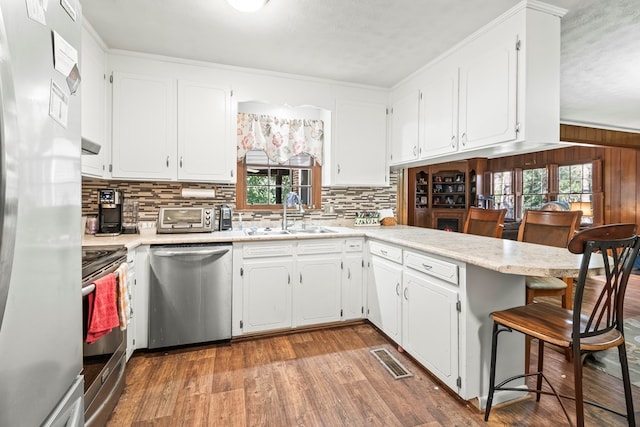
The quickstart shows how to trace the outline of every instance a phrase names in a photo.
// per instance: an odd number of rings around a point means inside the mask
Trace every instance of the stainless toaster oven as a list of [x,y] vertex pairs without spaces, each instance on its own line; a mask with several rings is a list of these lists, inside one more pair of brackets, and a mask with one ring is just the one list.
[[214,226],[215,215],[213,207],[194,207],[172,208],[160,208],[157,226],[157,233],[195,233],[214,232]]

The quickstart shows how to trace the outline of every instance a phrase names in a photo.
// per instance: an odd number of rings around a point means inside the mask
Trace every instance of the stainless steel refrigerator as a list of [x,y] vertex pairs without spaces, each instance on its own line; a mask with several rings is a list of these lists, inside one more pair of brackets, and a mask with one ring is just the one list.
[[76,53],[80,52],[81,14],[78,0],[0,0],[0,238],[0,426],[41,426],[83,425],[81,257],[81,154],[79,85]]

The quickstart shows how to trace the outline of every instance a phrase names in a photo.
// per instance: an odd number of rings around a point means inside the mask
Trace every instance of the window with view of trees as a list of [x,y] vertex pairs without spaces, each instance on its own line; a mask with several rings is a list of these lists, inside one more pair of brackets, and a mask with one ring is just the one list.
[[515,202],[513,188],[513,175],[511,171],[507,171],[503,172],[497,172],[493,173],[493,189],[494,205],[496,209],[507,209],[506,219],[515,219],[515,214],[514,210]]
[[588,223],[593,221],[592,212],[592,181],[592,162],[588,163],[562,166],[558,166],[558,193],[557,200],[569,203],[582,202],[583,217],[582,222]]
[[541,205],[547,201],[548,183],[548,178],[547,167],[543,168],[527,169],[522,171],[522,211],[530,209],[538,209]]
[[238,179],[236,204],[238,209],[253,208],[261,208],[270,209],[281,206],[286,197],[286,194],[292,191],[299,195],[301,203],[307,207],[320,206],[320,185],[321,168],[309,154],[302,154],[292,157],[285,163],[279,164],[269,159],[263,150],[250,150],[246,155],[243,161],[238,164]]
[[561,165],[550,163],[541,168],[525,169],[516,168],[509,171],[492,172],[492,176],[494,207],[508,209],[507,218],[516,219],[521,218],[524,211],[530,209],[539,209],[544,203],[552,201],[562,202],[568,204],[571,210],[583,210],[582,224],[603,224],[602,201],[602,172],[601,161],[597,159],[589,162]]

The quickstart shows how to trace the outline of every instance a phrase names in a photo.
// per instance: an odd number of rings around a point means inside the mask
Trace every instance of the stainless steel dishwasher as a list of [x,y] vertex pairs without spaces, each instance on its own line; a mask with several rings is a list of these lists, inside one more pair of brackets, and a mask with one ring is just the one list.
[[149,349],[227,339],[231,338],[232,247],[230,244],[203,244],[201,245],[164,245],[152,246],[150,250],[150,298],[149,321]]

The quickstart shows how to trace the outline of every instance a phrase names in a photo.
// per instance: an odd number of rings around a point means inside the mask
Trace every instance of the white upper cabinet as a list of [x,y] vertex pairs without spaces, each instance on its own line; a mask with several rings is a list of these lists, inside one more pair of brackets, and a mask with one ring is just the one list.
[[215,85],[171,78],[118,72],[113,72],[113,178],[173,180],[207,182],[235,182],[235,147],[231,132],[231,98],[229,89]]
[[417,159],[419,154],[419,145],[420,93],[417,91],[413,91],[392,104],[391,111],[391,138],[390,142],[391,152],[391,165],[398,164]]
[[517,68],[518,44],[516,33],[509,32],[495,37],[489,37],[481,52],[476,55],[469,52],[460,68],[459,115],[459,127],[460,149],[471,149],[497,143],[513,141],[517,138],[516,126],[516,113],[517,109],[516,98],[518,72]]
[[336,106],[335,131],[333,145],[334,158],[332,174],[332,183],[337,186],[389,186],[388,178],[386,132],[386,106],[381,104],[354,101],[338,100]]
[[225,88],[199,83],[180,80],[178,85],[178,180],[207,181],[231,181],[235,175],[234,147],[231,135],[231,105],[229,91]]
[[113,72],[113,160],[112,178],[150,179],[161,179],[168,180],[176,178],[176,86],[174,79]]
[[106,58],[105,53],[90,31],[83,25],[82,32],[82,43],[80,61],[82,79],[81,92],[81,133],[82,137],[102,146],[98,155],[82,155],[82,174],[86,176],[105,177],[108,172],[107,164],[110,158],[109,153],[110,147],[107,143],[106,132],[106,83],[105,79],[106,67]]
[[420,158],[429,157],[456,152],[458,147],[458,67],[450,67],[440,72],[433,73],[423,88],[422,93],[422,109],[421,113],[422,125],[422,135],[420,149]]
[[[436,163],[461,159],[523,153],[553,148],[559,143],[559,114],[560,20],[565,11],[539,2],[522,2],[462,42],[393,90],[397,93],[418,90],[422,93],[419,159],[408,158],[394,163],[403,165]],[[394,147],[394,152],[412,152],[413,142],[405,142],[402,149]]]

